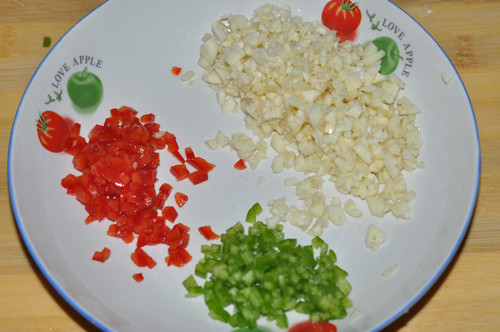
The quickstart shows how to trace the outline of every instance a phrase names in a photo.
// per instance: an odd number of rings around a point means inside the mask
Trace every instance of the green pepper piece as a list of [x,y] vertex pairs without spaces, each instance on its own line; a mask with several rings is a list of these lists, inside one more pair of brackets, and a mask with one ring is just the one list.
[[209,312],[209,314],[213,319],[221,321],[225,323],[229,322],[229,320],[231,316],[226,310],[219,306],[214,306]]
[[255,223],[257,220],[257,216],[263,211],[262,208],[259,203],[256,203],[248,210],[246,218],[246,222],[253,223]]
[[188,292],[185,297],[194,297],[204,294],[203,289],[202,287],[198,285],[196,281],[192,275],[189,276],[189,277],[184,280],[183,284],[186,289]]
[[43,46],[44,48],[49,47],[50,47],[51,43],[51,37],[47,36],[46,35],[43,39]]

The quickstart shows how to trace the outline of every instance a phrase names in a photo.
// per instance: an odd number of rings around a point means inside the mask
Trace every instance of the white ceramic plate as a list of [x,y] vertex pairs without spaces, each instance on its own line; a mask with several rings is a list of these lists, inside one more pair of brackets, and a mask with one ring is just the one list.
[[[182,147],[188,146],[217,165],[208,183],[195,187],[186,183],[175,183],[165,166],[159,168],[160,180],[175,184],[175,189],[186,192],[190,198],[189,204],[181,210],[180,219],[194,230],[199,226],[209,224],[220,233],[244,217],[248,208],[257,201],[264,204],[270,199],[294,195],[293,190],[283,188],[282,180],[293,173],[273,175],[268,164],[263,164],[255,171],[238,172],[232,168],[236,155],[228,150],[208,151],[203,143],[221,129],[228,134],[244,130],[241,117],[222,115],[213,92],[201,80],[202,70],[197,64],[202,35],[210,31],[210,24],[227,12],[249,15],[264,1],[217,0],[211,1],[110,0],[82,20],[59,41],[40,65],[29,84],[17,111],[9,148],[9,185],[13,210],[22,236],[37,265],[56,290],[87,319],[102,329],[125,331],[139,330],[198,331],[230,331],[230,327],[209,318],[202,298],[186,299],[181,283],[193,270],[203,238],[193,230],[189,248],[194,257],[193,262],[181,269],[160,264],[152,270],[144,270],[145,281],[137,284],[130,276],[140,270],[128,259],[133,247],[106,235],[107,222],[84,225],[86,214],[83,207],[60,186],[60,179],[73,171],[70,155],[48,153],[39,143],[34,124],[40,112],[50,109],[81,123],[84,137],[96,123],[102,123],[111,108],[128,105],[143,113],[154,113],[162,127],[175,133]],[[338,255],[339,265],[348,271],[353,288],[351,298],[360,315],[354,320],[346,319],[334,322],[341,331],[378,330],[394,321],[419,300],[441,275],[456,252],[467,231],[474,209],[480,174],[480,148],[474,114],[465,89],[455,69],[441,48],[417,22],[389,1],[358,0],[363,17],[356,41],[361,43],[379,36],[390,36],[397,42],[403,58],[395,72],[407,84],[404,92],[423,112],[416,117],[424,143],[420,158],[427,166],[406,175],[408,186],[417,192],[417,199],[411,203],[412,217],[410,221],[398,221],[388,216],[383,221],[373,217],[365,210],[363,219],[349,220],[343,227],[329,227],[324,236]],[[100,78],[104,87],[104,96],[95,113],[84,114],[75,110],[65,90],[69,76],[86,67]],[[305,20],[320,20],[324,2],[302,0],[275,1],[279,5],[290,4],[293,14],[303,16]],[[364,233],[370,223],[377,223],[390,237],[376,253],[364,248]],[[172,66],[194,70],[197,80],[192,86],[169,73]],[[112,250],[112,256],[104,265],[90,260],[94,251],[106,246]],[[304,242],[309,241],[309,237],[287,226],[284,231]],[[149,250],[159,263],[166,254],[166,247]],[[383,277],[382,273],[394,264],[399,266],[390,277]],[[290,314],[290,326],[306,318]],[[268,181],[262,186],[257,185],[258,176],[264,176]],[[443,83],[442,72],[450,76],[450,84]]]

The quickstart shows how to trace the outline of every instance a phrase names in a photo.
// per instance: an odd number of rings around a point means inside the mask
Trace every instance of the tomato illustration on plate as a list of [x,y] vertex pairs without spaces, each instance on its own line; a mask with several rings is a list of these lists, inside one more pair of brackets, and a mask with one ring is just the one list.
[[336,326],[328,322],[319,322],[313,323],[309,321],[304,321],[293,326],[288,332],[337,332],[337,330]]
[[71,124],[71,120],[64,118],[55,112],[51,111],[46,111],[41,113],[36,124],[38,137],[43,147],[49,151],[56,153],[64,151],[66,140],[69,136]]
[[350,0],[330,0],[325,6],[322,13],[322,21],[325,26],[332,30],[337,31],[337,35],[342,41],[354,39],[356,31],[360,25],[362,16],[361,11],[357,5]]

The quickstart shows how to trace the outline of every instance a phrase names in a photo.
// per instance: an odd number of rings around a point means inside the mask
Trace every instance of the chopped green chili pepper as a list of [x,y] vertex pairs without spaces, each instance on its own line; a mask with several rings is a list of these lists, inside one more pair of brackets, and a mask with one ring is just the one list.
[[[268,228],[265,223],[256,219],[263,209],[257,202],[249,211],[246,220],[251,224],[246,233],[243,225],[238,222],[221,235],[221,244],[203,245],[201,249],[204,256],[196,265],[194,274],[198,277],[205,279],[204,286],[199,286],[192,275],[183,282],[187,292],[186,297],[203,296],[212,318],[229,324],[240,331],[257,331],[257,321],[262,315],[275,322],[279,328],[288,328],[287,312],[292,310],[309,315],[312,322],[340,319],[347,315],[346,309],[352,306],[348,296],[352,288],[347,280],[347,273],[336,265],[336,255],[320,237],[313,238],[310,245],[297,245],[297,239],[286,239],[280,224],[274,229]],[[230,304],[234,308],[229,312]],[[315,255],[315,249],[320,252]]]
[[51,44],[51,38],[47,36],[46,35],[43,39],[43,47],[49,47]]
[[255,223],[257,220],[257,216],[263,211],[262,208],[259,203],[255,203],[249,210],[246,217],[246,222],[253,223]]
[[188,290],[188,295],[187,293],[186,297],[195,297],[203,294],[203,287],[199,286],[193,276],[191,274],[183,283],[184,287]]

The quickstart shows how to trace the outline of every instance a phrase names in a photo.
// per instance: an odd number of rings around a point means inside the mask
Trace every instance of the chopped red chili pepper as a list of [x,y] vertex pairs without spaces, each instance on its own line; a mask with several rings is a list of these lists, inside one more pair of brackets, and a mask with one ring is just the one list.
[[174,248],[170,247],[168,251],[169,251],[169,256],[165,258],[165,260],[168,266],[173,265],[178,267],[182,267],[183,266],[190,261],[191,261],[192,257],[184,248],[180,247]]
[[178,213],[174,207],[172,206],[167,206],[163,209],[162,214],[166,219],[167,220],[173,223],[174,223],[177,217],[178,217]]
[[212,229],[211,226],[208,225],[206,226],[199,227],[199,231],[205,239],[210,240],[215,240],[220,238],[220,235],[216,234]]
[[140,120],[143,124],[152,123],[155,121],[155,115],[150,113],[151,114],[145,114],[140,117]]
[[180,181],[189,177],[190,172],[184,164],[178,164],[180,165],[175,165],[170,168],[170,171],[173,176],[179,181]]
[[238,170],[241,170],[246,169],[246,165],[243,159],[239,159],[234,165],[234,168]]
[[168,194],[161,191],[155,196],[153,204],[153,206],[154,209],[159,209],[159,210],[163,209],[165,203],[168,198],[169,195]]
[[187,162],[189,164],[198,170],[203,170],[207,172],[209,172],[216,166],[213,164],[208,162],[204,159],[200,157],[195,157],[192,159],[188,159]]
[[204,182],[208,180],[208,173],[204,170],[199,170],[189,174],[189,180],[195,185]]
[[169,144],[175,141],[176,141],[176,136],[171,133],[167,131],[163,133],[162,139],[167,143],[165,144]]
[[93,260],[98,261],[104,263],[110,256],[110,249],[109,249],[106,247],[104,247],[102,251],[95,251],[92,258]]
[[[178,180],[188,178],[190,173],[185,164],[185,159],[179,152],[179,147],[174,134],[167,132],[160,132],[160,126],[156,123],[154,114],[145,114],[138,118],[136,110],[124,106],[119,109],[115,108],[110,111],[111,116],[106,119],[103,125],[95,125],[89,133],[88,141],[80,135],[81,126],[77,123],[71,124],[68,137],[65,141],[65,151],[73,157],[73,166],[82,173],[78,175],[69,174],[61,180],[61,184],[66,190],[68,194],[73,195],[84,205],[88,215],[84,222],[89,223],[107,218],[112,222],[107,231],[108,236],[119,238],[126,243],[130,243],[137,239],[137,246],[130,258],[139,266],[155,267],[156,263],[142,248],[147,245],[164,244],[170,247],[169,258],[171,265],[181,266],[190,260],[189,254],[184,250],[189,242],[189,227],[177,222],[172,229],[165,225],[166,219],[173,223],[177,218],[178,214],[174,206],[164,207],[173,190],[171,185],[163,183],[157,192],[155,187],[157,180],[157,170],[160,160],[158,150],[168,147],[168,151],[178,158],[181,164],[172,166],[171,171]],[[189,179],[195,184],[206,181],[208,169],[216,166],[201,158],[196,158],[191,148],[186,148],[186,157],[199,167]],[[94,253],[94,260],[105,261],[111,252],[106,248],[101,252]],[[187,195],[176,192],[175,199],[178,206],[182,207],[188,199]]]
[[180,192],[176,192],[174,196],[175,196],[175,200],[176,202],[179,207],[183,207],[188,200],[188,196]]
[[159,191],[162,192],[163,192],[169,196],[171,193],[173,189],[174,188],[170,185],[166,183],[164,183],[160,186]]
[[181,223],[176,223],[173,227],[171,231],[166,235],[165,239],[165,243],[169,245],[169,246],[173,248],[178,247],[186,248],[189,242],[189,234],[190,228]]
[[171,153],[177,152],[179,149],[179,147],[177,142],[174,138],[174,140],[168,143],[167,142],[168,147],[167,150]]
[[182,70],[182,68],[175,66],[174,65],[171,69],[172,74],[176,75],[176,76],[180,75],[180,74]]
[[191,147],[189,147],[185,148],[186,161],[187,160],[193,160],[195,157],[195,155]]
[[131,255],[131,258],[134,263],[139,267],[146,267],[146,266],[150,269],[152,269],[155,265],[156,267],[156,263],[151,256],[150,256],[142,249],[138,247],[135,250]]
[[143,274],[141,273],[135,273],[137,274],[133,274],[132,278],[133,276],[133,278],[136,282],[140,282],[144,280]]
[[180,154],[178,150],[176,150],[170,153],[173,153],[171,154],[175,156],[177,160],[183,164],[185,163],[185,161],[184,157]]

